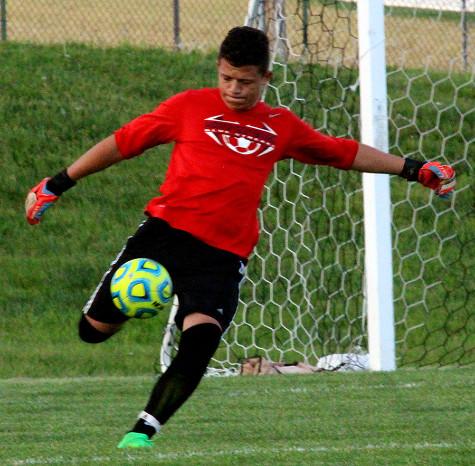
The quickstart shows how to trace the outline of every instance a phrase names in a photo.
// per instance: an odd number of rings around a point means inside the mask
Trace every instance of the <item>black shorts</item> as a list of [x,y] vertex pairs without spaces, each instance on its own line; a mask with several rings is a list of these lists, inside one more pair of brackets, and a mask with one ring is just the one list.
[[129,238],[125,246],[104,276],[84,308],[83,312],[95,320],[106,323],[121,323],[129,319],[114,306],[111,298],[110,287],[111,278],[120,265],[134,258],[146,257],[163,264],[170,274],[173,284],[173,291],[178,296],[179,306],[175,321],[180,330],[182,327],[184,318],[191,313],[199,312],[216,318],[224,331],[233,319],[238,304],[239,294],[239,286],[244,274],[246,260],[232,253],[209,246],[185,231],[174,229],[166,222],[157,218],[150,218],[141,224],[135,234]]

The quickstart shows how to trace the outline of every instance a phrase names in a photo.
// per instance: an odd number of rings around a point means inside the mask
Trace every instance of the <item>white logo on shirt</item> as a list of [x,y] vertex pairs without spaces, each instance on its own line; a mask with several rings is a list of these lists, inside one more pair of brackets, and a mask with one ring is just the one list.
[[223,119],[223,114],[205,118],[205,133],[213,139],[218,145],[224,145],[236,153],[243,155],[253,155],[260,157],[271,152],[275,149],[276,139],[277,134],[267,123],[262,123],[263,127],[259,127],[251,125],[243,125],[236,121],[228,121]]

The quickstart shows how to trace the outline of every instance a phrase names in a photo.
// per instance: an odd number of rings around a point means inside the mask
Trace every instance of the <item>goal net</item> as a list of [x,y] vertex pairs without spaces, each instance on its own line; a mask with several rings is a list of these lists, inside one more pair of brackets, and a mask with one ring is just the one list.
[[[421,10],[410,0],[390,0],[385,9],[387,76],[389,119],[389,150],[396,155],[451,163],[458,172],[458,191],[451,202],[442,201],[416,183],[409,184],[397,177],[391,178],[392,224],[396,357],[398,366],[465,365],[474,363],[474,291],[475,239],[474,192],[470,181],[473,170],[475,114],[473,31],[467,29],[467,20],[475,15],[471,8],[434,0]],[[259,355],[274,361],[291,363],[297,361],[315,364],[324,356],[343,353],[364,354],[368,349],[365,297],[363,198],[361,174],[324,167],[305,166],[293,160],[277,164],[265,190],[260,215],[262,228],[260,242],[250,260],[237,315],[212,363],[212,372],[237,373],[241,359]],[[250,2],[246,23],[264,29],[271,39],[273,80],[264,97],[270,105],[287,107],[321,131],[332,135],[358,139],[360,135],[359,118],[358,29],[356,3],[333,0],[259,0]],[[162,364],[173,349],[173,339],[162,349]]]

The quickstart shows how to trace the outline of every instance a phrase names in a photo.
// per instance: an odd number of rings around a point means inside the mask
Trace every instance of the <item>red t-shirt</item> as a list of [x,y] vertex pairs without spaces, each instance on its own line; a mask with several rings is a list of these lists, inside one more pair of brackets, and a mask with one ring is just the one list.
[[210,245],[246,257],[251,253],[258,239],[259,230],[257,211],[264,185],[276,162],[286,158],[293,158],[307,164],[329,165],[342,169],[350,169],[359,147],[357,141],[327,136],[320,133],[285,108],[273,108],[261,101],[249,111],[235,112],[226,106],[216,88],[207,88],[199,90],[191,90],[175,95],[161,104],[152,112],[136,118],[115,132],[116,143],[122,156],[128,158],[139,155],[147,149],[160,144],[174,142],[171,158],[164,182],[160,188],[161,195],[150,200],[145,210],[149,216],[162,218],[175,228],[184,230]]

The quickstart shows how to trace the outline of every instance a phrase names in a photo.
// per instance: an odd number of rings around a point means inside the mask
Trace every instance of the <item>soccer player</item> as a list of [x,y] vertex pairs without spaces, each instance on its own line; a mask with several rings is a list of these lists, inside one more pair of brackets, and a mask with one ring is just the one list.
[[87,343],[100,343],[116,333],[128,318],[114,307],[109,290],[112,275],[121,264],[133,258],[147,257],[162,263],[170,273],[179,302],[176,323],[182,333],[177,354],[167,371],[159,378],[144,409],[135,424],[118,445],[123,448],[152,446],[152,438],[193,392],[202,378],[224,332],[232,320],[237,307],[239,286],[247,261],[258,239],[257,211],[265,181],[278,161],[289,158],[308,164],[329,165],[338,169],[377,173],[395,174],[433,189],[438,196],[450,196],[455,186],[455,172],[450,166],[397,157],[349,139],[331,137],[318,132],[287,109],[271,107],[261,101],[261,93],[270,80],[268,39],[262,31],[248,27],[236,27],[229,31],[221,45],[217,61],[218,87],[186,91],[170,97],[154,110],[131,121],[100,142],[55,176],[44,179],[29,192],[26,202],[26,216],[30,224],[38,224],[47,209],[81,178],[138,155],[156,145],[173,142],[174,146],[165,180],[160,189],[161,195],[150,200],[145,211],[147,217],[116,258],[87,303],[79,323],[79,337]]

